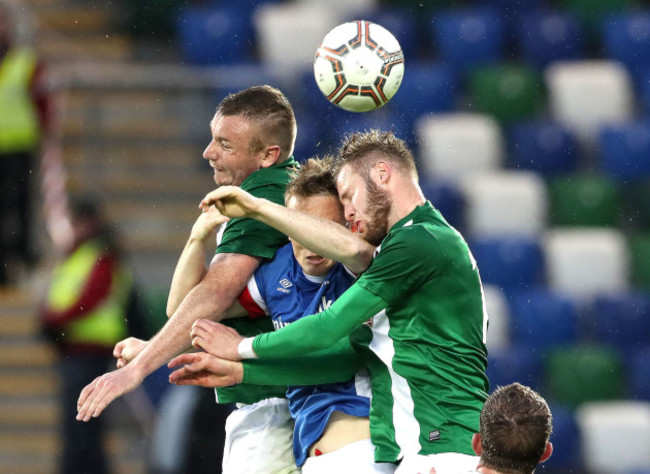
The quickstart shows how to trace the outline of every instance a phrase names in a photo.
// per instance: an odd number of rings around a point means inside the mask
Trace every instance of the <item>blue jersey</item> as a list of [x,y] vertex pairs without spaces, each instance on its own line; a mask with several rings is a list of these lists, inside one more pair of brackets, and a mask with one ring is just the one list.
[[[320,312],[327,308],[350,287],[355,278],[342,264],[336,263],[327,275],[323,277],[306,276],[294,256],[292,246],[288,244],[277,251],[274,259],[258,268],[240,300],[252,315],[267,315],[272,318],[275,329],[280,328],[305,316]],[[348,382],[310,386],[289,387],[287,393],[291,415],[295,422],[293,441],[294,455],[298,466],[302,466],[306,459],[309,447],[321,437],[332,412],[339,411],[353,416],[368,417],[370,389],[369,382],[366,376],[359,375]],[[251,309],[251,302],[255,303]]]

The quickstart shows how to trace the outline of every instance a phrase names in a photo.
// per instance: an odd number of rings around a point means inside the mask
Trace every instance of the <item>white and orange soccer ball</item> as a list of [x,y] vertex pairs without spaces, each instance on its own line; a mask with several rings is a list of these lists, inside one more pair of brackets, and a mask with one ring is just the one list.
[[320,90],[331,103],[348,111],[357,112],[366,112],[382,106],[392,98],[400,87],[404,72],[404,56],[398,41],[388,30],[377,24],[367,21],[361,20],[342,24],[334,28],[325,36],[317,50],[314,62],[314,72],[316,81]]

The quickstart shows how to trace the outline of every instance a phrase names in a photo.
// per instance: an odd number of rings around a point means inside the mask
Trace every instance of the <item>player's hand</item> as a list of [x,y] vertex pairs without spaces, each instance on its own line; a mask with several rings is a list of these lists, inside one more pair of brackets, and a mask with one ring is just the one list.
[[114,400],[120,396],[133,390],[140,385],[144,377],[131,364],[112,372],[103,375],[97,378],[83,389],[79,397],[77,404],[78,413],[76,417],[77,420],[86,422],[93,418],[98,417],[107,406]]
[[259,205],[260,199],[255,197],[238,187],[234,186],[222,186],[206,195],[198,206],[202,209],[212,206],[216,207],[222,215],[233,218],[244,217],[252,217],[257,211]]
[[244,338],[233,329],[222,324],[206,319],[198,319],[193,325],[190,334],[193,346],[202,349],[211,354],[217,357],[234,361],[241,360],[238,351],[238,345]]
[[243,366],[241,362],[236,362],[218,358],[205,352],[190,353],[182,354],[169,361],[168,368],[178,368],[169,375],[169,382],[179,385],[198,385],[203,387],[214,388],[229,386],[239,383],[243,380]]
[[130,337],[117,343],[112,354],[117,360],[116,364],[118,369],[123,367],[136,357],[147,345],[148,342],[134,337]]
[[222,215],[215,206],[203,207],[203,211],[194,224],[191,231],[191,238],[198,241],[202,242],[213,236],[216,232],[217,227],[223,223],[229,220],[229,217]]

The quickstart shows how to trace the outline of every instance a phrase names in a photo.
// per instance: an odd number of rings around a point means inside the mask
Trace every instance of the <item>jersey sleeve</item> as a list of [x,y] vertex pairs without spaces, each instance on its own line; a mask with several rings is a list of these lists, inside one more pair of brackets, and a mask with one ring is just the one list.
[[348,337],[343,337],[331,348],[308,355],[296,358],[243,360],[244,374],[243,382],[251,384],[274,385],[312,385],[341,382],[350,380],[361,366],[356,353],[352,347]]
[[326,310],[320,313],[304,317],[281,329],[273,332],[257,336],[253,342],[253,349],[259,358],[276,358],[299,357],[321,350],[325,350],[335,344],[342,338],[352,333],[354,329],[386,307],[386,302],[381,298],[355,284]]
[[251,318],[257,318],[269,316],[270,314],[263,295],[263,288],[259,288],[257,275],[262,266],[251,278],[242,292],[238,297],[238,301],[241,305],[248,313]]
[[[263,223],[251,218],[236,218],[229,221],[226,225],[224,232],[215,253],[238,253],[271,260],[278,248],[287,243],[288,239],[284,234]],[[267,199],[276,203],[283,204],[284,186],[271,185],[267,186],[257,186],[247,190],[253,196]]]
[[414,294],[424,282],[430,280],[440,269],[442,259],[440,247],[434,236],[425,229],[419,226],[409,226],[401,229],[388,239],[382,245],[368,269],[359,278],[356,283],[371,293],[379,296],[390,305],[397,303],[402,300],[405,294]]

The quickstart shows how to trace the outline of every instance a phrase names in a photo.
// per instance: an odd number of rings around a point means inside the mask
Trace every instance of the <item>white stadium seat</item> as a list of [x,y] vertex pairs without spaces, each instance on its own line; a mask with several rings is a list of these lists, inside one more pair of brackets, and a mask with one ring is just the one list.
[[643,469],[647,469],[650,465],[650,403],[637,401],[616,401],[614,402],[591,402],[583,404],[577,411],[576,416],[581,433],[583,458],[589,472],[596,474],[621,474]]
[[633,117],[634,92],[631,80],[627,71],[622,64],[614,61],[572,61],[555,63],[548,67],[545,74],[547,87],[549,92],[549,106],[553,118],[569,126],[585,144],[594,144],[599,127],[607,123],[626,121]]
[[487,310],[489,318],[489,324],[487,336],[487,345],[488,351],[504,349],[508,347],[510,343],[510,336],[509,332],[510,322],[510,317],[509,308],[503,290],[494,285],[487,284],[483,286]]
[[469,176],[461,180],[461,188],[466,199],[466,206],[465,213],[467,235],[473,237],[500,237],[516,235],[521,236],[537,237],[546,226],[547,204],[546,185],[541,177],[534,172],[502,171]]
[[548,282],[551,289],[565,292],[580,300],[587,300],[601,293],[616,293],[628,288],[628,251],[625,239],[619,230],[603,228],[570,228],[549,230],[544,239],[544,250]]
[[307,70],[313,66],[313,62],[316,51],[323,37],[335,26],[343,20],[338,12],[321,3],[281,3],[262,5],[254,15],[254,23],[262,60],[274,67],[284,68],[287,74],[295,75],[296,71]]
[[492,117],[481,114],[452,113],[448,114],[432,114],[421,116],[415,124],[415,130],[419,143],[419,150],[418,165],[425,178],[446,179],[456,179],[473,174],[479,174],[499,168],[501,164],[503,155],[503,138],[498,124]]

